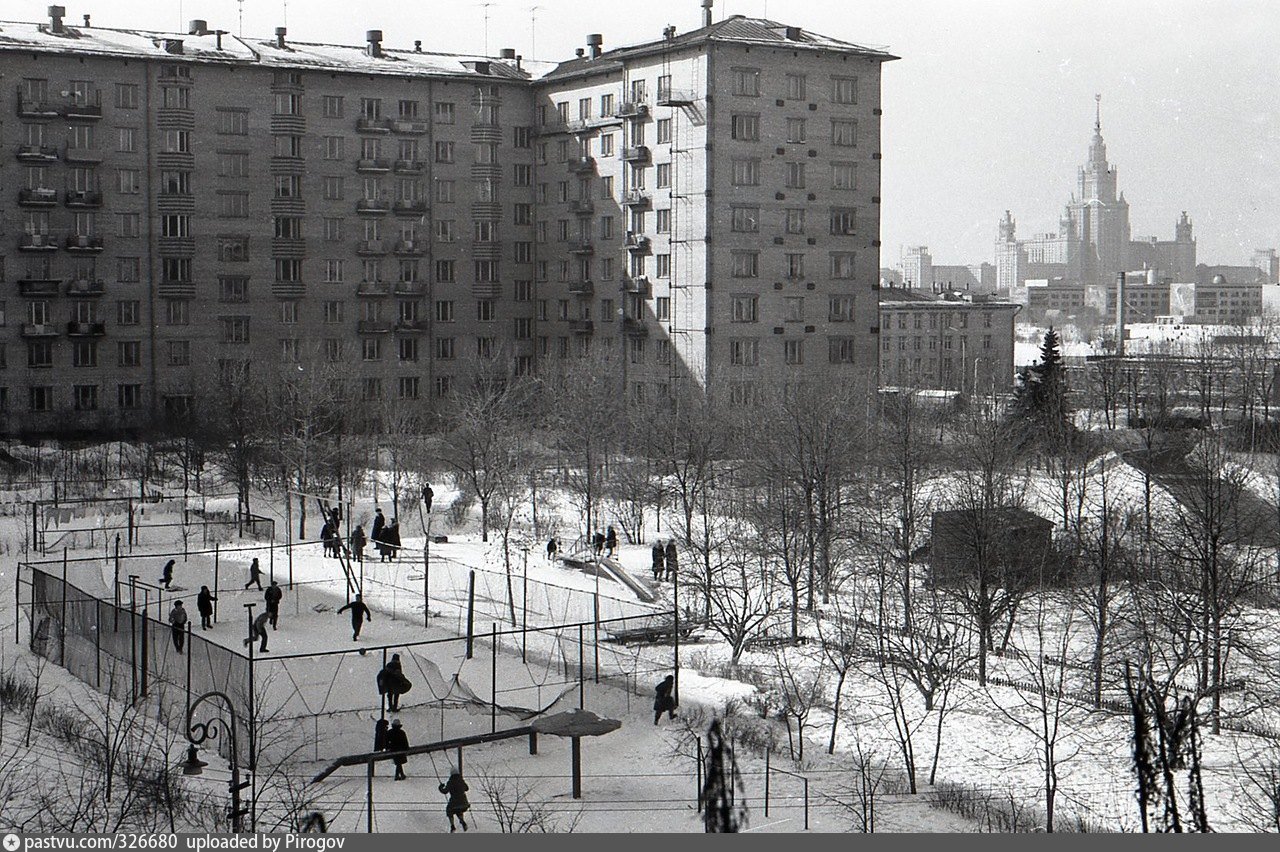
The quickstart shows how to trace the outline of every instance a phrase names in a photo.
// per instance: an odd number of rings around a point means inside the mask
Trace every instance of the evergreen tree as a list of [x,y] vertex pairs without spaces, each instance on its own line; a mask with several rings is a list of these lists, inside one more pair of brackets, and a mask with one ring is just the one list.
[[1070,413],[1067,401],[1067,385],[1064,366],[1060,348],[1060,337],[1051,326],[1044,335],[1038,361],[1020,371],[1015,396],[1015,409],[1017,418],[1025,428],[1024,443],[1056,443],[1070,428]]

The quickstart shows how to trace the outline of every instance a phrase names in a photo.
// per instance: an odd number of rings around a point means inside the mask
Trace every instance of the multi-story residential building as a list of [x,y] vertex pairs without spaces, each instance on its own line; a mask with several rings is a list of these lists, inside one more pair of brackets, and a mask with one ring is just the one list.
[[879,250],[880,66],[890,54],[740,15],[689,33],[606,53],[595,36],[589,52],[538,75],[509,50],[496,58],[386,48],[379,30],[362,47],[291,42],[283,28],[270,40],[241,39],[194,21],[190,32],[174,35],[69,25],[54,6],[48,23],[0,23],[0,64],[6,80],[0,184],[13,190],[0,209],[0,281],[13,282],[0,311],[0,401],[9,431],[137,427],[186,410],[223,364],[250,363],[259,374],[332,363],[363,404],[447,397],[468,361],[505,352],[525,371],[594,348],[615,350],[627,396],[645,400],[685,378],[745,397],[761,371],[834,369],[850,379],[874,379]]
[[880,305],[880,381],[882,386],[959,391],[963,393],[1001,393],[1011,388],[1014,380],[1014,319],[1021,306],[957,291],[936,294],[914,289],[882,289]]

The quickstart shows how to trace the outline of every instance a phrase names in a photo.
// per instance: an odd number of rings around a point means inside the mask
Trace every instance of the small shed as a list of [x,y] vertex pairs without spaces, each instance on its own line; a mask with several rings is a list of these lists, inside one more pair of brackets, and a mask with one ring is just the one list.
[[932,517],[929,562],[934,581],[943,585],[966,582],[979,575],[981,567],[988,572],[988,578],[1002,585],[1017,579],[1021,585],[1030,579],[1053,573],[1057,567],[1053,554],[1053,522],[1023,508],[1014,506],[1000,506],[985,509],[969,508],[935,512]]

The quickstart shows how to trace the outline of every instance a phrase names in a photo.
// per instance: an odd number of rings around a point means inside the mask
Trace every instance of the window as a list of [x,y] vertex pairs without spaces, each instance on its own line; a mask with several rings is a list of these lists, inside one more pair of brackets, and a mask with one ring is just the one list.
[[784,211],[784,221],[786,233],[791,234],[803,234],[805,230],[805,219],[806,211],[802,208],[789,208]]
[[806,184],[806,163],[800,162],[788,162],[786,165],[786,186],[789,188],[804,188]]
[[833,77],[831,81],[832,85],[832,102],[840,104],[856,104],[857,78],[849,77]]
[[829,310],[828,319],[832,322],[846,322],[854,320],[854,312],[855,298],[851,295],[839,295],[829,297]]
[[806,76],[802,75],[786,74],[787,93],[786,97],[789,99],[800,100],[806,99]]
[[303,150],[302,137],[298,135],[289,134],[275,136],[275,157],[300,158],[303,156]]
[[805,297],[801,296],[786,296],[784,302],[784,322],[804,322],[804,309]]
[[756,366],[758,362],[758,342],[754,339],[738,339],[730,341],[730,363],[735,366]]
[[274,237],[282,239],[300,239],[302,236],[302,217],[280,216],[274,217]]
[[141,408],[142,386],[138,384],[120,384],[118,387],[118,407],[123,410],[129,410]]
[[340,200],[344,197],[345,183],[344,178],[339,176],[326,176],[323,180],[323,198],[326,200]]
[[739,294],[733,296],[731,301],[732,307],[732,321],[736,323],[753,323],[758,322],[758,296],[753,294]]
[[835,235],[853,235],[856,231],[856,208],[832,208],[830,212],[830,234]]
[[736,140],[743,141],[759,141],[759,114],[733,114],[731,118],[731,137]]
[[140,236],[141,215],[137,213],[124,213],[118,215],[118,236],[125,238],[136,238]]
[[600,98],[600,116],[613,116],[615,109],[615,96],[612,94],[603,94]]
[[140,191],[140,175],[139,171],[131,169],[122,169],[117,171],[117,187],[119,192],[123,194],[138,194]]
[[655,174],[655,186],[660,189],[671,187],[671,163],[661,163],[656,165]]
[[335,363],[340,362],[344,360],[344,340],[340,338],[326,338],[324,343],[325,357],[328,362]]
[[438,300],[435,304],[435,318],[436,322],[443,323],[453,322],[455,317],[454,308],[454,302],[451,300]]
[[518,126],[513,129],[513,147],[519,149],[527,149],[531,148],[533,132],[531,127],[525,126]]
[[342,160],[345,156],[345,141],[344,137],[336,136],[324,136],[325,150],[324,159],[329,160]]
[[443,124],[453,124],[455,121],[455,111],[454,104],[450,102],[436,102],[433,106],[433,118],[436,123]]
[[655,318],[659,321],[666,322],[670,320],[670,297],[657,297],[655,300]]
[[248,135],[248,114],[247,110],[229,109],[217,109],[218,123],[218,133],[224,135]]
[[475,260],[473,263],[473,275],[476,283],[496,283],[499,279],[499,262],[496,260]]
[[496,306],[495,300],[489,299],[477,300],[477,320],[486,322],[495,320]]
[[450,141],[436,141],[434,147],[434,160],[438,163],[454,163],[454,143]]
[[452,203],[454,199],[455,182],[451,180],[437,180],[434,185],[434,200],[438,203]]
[[855,254],[850,252],[839,252],[831,254],[831,277],[838,279],[849,279],[855,277],[854,264]]
[[732,184],[739,186],[754,186],[759,185],[759,160],[753,159],[733,159]]
[[324,241],[342,241],[344,233],[343,220],[338,218],[324,218]]
[[139,105],[139,87],[135,84],[125,84],[117,83],[115,86],[115,107],[119,109],[137,109]]
[[829,362],[835,364],[850,364],[854,363],[856,341],[851,337],[834,337],[828,339],[829,353]]
[[367,119],[379,119],[381,116],[381,99],[375,98],[361,98],[361,117]]
[[160,171],[160,195],[191,195],[190,172],[184,171]]
[[249,192],[219,192],[220,214],[223,218],[248,218],[248,210]]
[[300,282],[302,279],[302,259],[275,259],[275,280],[278,282]]
[[117,135],[118,141],[117,150],[120,152],[131,153],[136,151],[136,133],[134,128],[117,128]]
[[532,185],[533,169],[531,165],[525,164],[516,164],[513,168],[513,185],[521,187],[528,187]]
[[[759,232],[759,224],[760,212],[758,207],[733,207],[731,217],[731,230],[735,232],[754,233]],[[669,214],[669,210],[661,211]]]
[[669,118],[657,119],[656,126],[656,144],[669,144],[672,140],[672,120]]
[[29,410],[33,412],[44,412],[51,411],[53,407],[53,388],[48,386],[38,386],[29,388]]
[[412,100],[405,100],[403,99],[398,101],[398,116],[402,119],[412,120],[418,118],[418,113],[419,102]]
[[853,120],[832,120],[832,144],[836,146],[849,147],[856,147],[857,122]]
[[163,258],[161,267],[162,279],[165,283],[188,283],[192,281],[191,268],[192,262],[190,258]]
[[412,363],[419,361],[419,339],[416,337],[403,337],[398,340],[397,345],[397,357],[400,362]]
[[249,236],[219,236],[217,242],[219,262],[246,262],[249,258]]
[[246,152],[218,152],[218,173],[220,177],[247,178],[247,162],[248,156]]
[[221,342],[239,344],[249,342],[249,316],[231,316],[229,317],[220,317],[221,335]]
[[802,118],[788,118],[786,121],[788,143],[804,143],[806,140],[806,120]]
[[455,339],[451,337],[437,337],[435,340],[435,358],[438,360],[453,360],[455,357]]
[[161,86],[161,106],[164,108],[171,108],[190,109],[190,89],[184,86]]
[[172,340],[167,342],[167,363],[171,366],[189,366],[191,362],[191,350],[190,341],[186,340]]
[[758,69],[750,68],[733,68],[732,73],[732,80],[733,94],[739,96],[759,96],[759,79],[760,73]]
[[136,257],[122,257],[117,259],[117,280],[123,283],[136,283],[140,281],[140,275],[141,265],[140,258]]
[[300,341],[296,338],[283,338],[279,340],[280,346],[280,360],[284,363],[299,363]]
[[49,367],[53,366],[53,349],[52,342],[48,340],[32,340],[27,343],[28,353],[27,365],[34,368]]
[[361,340],[361,360],[368,362],[381,360],[381,339],[378,337],[366,337]]
[[784,340],[783,344],[784,354],[784,363],[787,365],[801,365],[804,363],[803,352],[803,340]]
[[323,116],[327,118],[339,118],[343,117],[343,97],[334,95],[325,95],[322,99]]
[[856,164],[848,162],[832,162],[832,188],[842,190],[852,190],[856,188]]
[[373,377],[367,377],[362,380],[362,399],[369,401],[373,401],[381,399],[383,395],[381,379]]
[[804,255],[797,253],[789,253],[785,255],[786,267],[786,277],[790,280],[802,280],[805,276],[805,272]]
[[248,278],[240,276],[221,276],[219,280],[220,301],[226,303],[244,303],[249,301],[248,284]]
[[300,198],[302,193],[302,175],[276,175],[274,183],[274,196],[277,198]]

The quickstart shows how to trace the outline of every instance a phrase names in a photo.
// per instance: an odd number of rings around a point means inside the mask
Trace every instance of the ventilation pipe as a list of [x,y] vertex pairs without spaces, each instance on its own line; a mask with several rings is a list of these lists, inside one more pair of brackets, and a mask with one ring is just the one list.
[[602,54],[603,38],[602,34],[596,33],[588,35],[587,41],[591,58],[597,58]]
[[575,55],[577,58],[581,58],[584,56],[585,52],[584,48],[575,48]]
[[91,15],[87,13],[83,15],[83,24],[84,28],[91,28]]
[[515,60],[516,56],[516,51],[512,48],[503,48],[500,52],[500,58],[504,60]]
[[703,18],[703,27],[710,27],[713,23],[712,18],[713,0],[702,0]]
[[281,49],[286,49],[286,43],[287,27],[277,27],[275,30],[276,46]]
[[189,21],[188,34],[192,35],[201,36],[209,34],[207,21],[198,19]]
[[367,54],[372,57],[382,57],[382,52],[381,43],[383,39],[383,32],[380,30],[370,30],[366,32],[367,48]]
[[517,54],[515,58],[515,64],[517,70],[522,70],[522,62],[524,56]]
[[668,25],[663,31],[664,40],[673,40],[678,29],[673,25]]
[[64,6],[49,6],[47,12],[50,19],[50,31],[54,33],[64,33],[63,19],[66,13]]
[[422,52],[422,40],[414,40],[414,50],[417,54]]
[[215,34],[216,38],[216,48],[219,52],[223,50],[223,46],[222,37],[227,34],[227,31],[220,30],[216,30],[214,34]]

